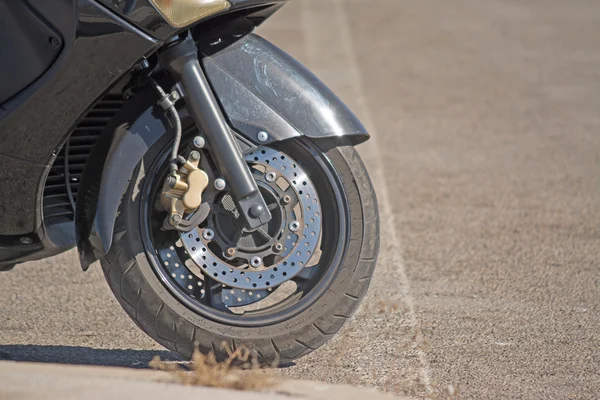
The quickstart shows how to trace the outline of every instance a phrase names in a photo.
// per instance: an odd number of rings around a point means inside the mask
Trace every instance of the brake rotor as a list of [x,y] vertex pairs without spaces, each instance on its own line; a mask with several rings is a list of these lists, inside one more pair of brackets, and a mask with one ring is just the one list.
[[246,156],[246,160],[255,171],[264,169],[264,175],[274,171],[278,179],[264,179],[260,178],[256,180],[263,189],[269,190],[276,204],[281,207],[279,228],[275,239],[284,246],[281,252],[274,252],[270,246],[272,242],[251,246],[246,242],[243,247],[243,257],[260,254],[263,261],[265,254],[276,256],[277,261],[268,266],[262,265],[255,269],[255,265],[250,266],[250,260],[242,265],[234,265],[223,253],[226,240],[215,235],[203,235],[205,228],[198,228],[186,233],[180,233],[180,238],[187,253],[198,267],[206,274],[214,280],[233,289],[256,290],[263,290],[276,287],[298,275],[308,264],[317,249],[321,233],[321,212],[319,200],[315,187],[302,168],[285,154],[267,147],[261,147]]

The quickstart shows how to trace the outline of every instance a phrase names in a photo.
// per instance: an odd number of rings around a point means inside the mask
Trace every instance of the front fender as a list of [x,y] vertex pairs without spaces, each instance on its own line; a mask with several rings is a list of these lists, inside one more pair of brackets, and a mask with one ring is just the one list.
[[[314,139],[345,136],[353,145],[365,141],[369,136],[364,127],[340,99],[309,71],[284,52],[260,37],[250,34],[231,46],[212,55],[203,55],[203,65],[207,76],[230,124],[239,134],[256,143],[258,131],[268,132],[268,143],[305,135]],[[128,101],[106,128],[89,158],[82,180],[78,197],[76,221],[77,242],[81,263],[85,271],[93,262],[104,257],[111,248],[115,221],[121,198],[136,167],[148,150],[164,135],[170,131],[170,123],[161,109],[156,106],[157,96],[150,90],[146,90]]]
[[261,37],[250,34],[234,44],[212,55],[204,55],[203,62],[206,74],[232,126],[252,141],[256,141],[256,135],[262,130],[269,134],[270,140],[275,141],[302,135],[313,138],[322,138],[344,136],[353,144],[358,144],[368,139],[369,135],[366,129],[349,109],[333,92],[305,67],[286,53]]

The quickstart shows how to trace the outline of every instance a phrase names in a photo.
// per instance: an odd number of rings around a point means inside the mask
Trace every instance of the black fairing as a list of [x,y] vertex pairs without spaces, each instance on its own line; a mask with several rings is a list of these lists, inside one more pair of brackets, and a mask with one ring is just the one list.
[[[61,243],[58,247],[48,242],[48,232],[42,225],[42,194],[47,175],[61,147],[73,129],[98,98],[142,58],[156,49],[161,44],[92,0],[27,0],[28,4],[61,36],[61,52],[49,68],[36,80],[8,101],[0,105],[0,181],[2,185],[0,196],[0,265],[7,260],[15,262],[33,258],[42,258],[65,249]],[[23,243],[19,240],[24,236],[30,238],[34,244]],[[11,78],[2,75],[2,80]]]
[[62,36],[32,8],[26,3],[21,0],[0,0],[0,52],[2,59],[0,66],[0,77],[11,77],[11,79],[0,79],[0,105],[21,91],[45,72],[59,55],[62,45]]
[[[203,67],[228,119],[237,132],[255,143],[258,130],[269,132],[269,142],[284,140],[303,135],[315,139],[345,137],[352,143],[360,143],[369,137],[367,131],[342,101],[311,73],[291,57],[260,37],[250,34],[235,44],[203,58]],[[169,132],[170,125],[161,112],[156,111],[156,97],[149,92],[143,92],[128,102],[111,123],[104,135],[107,140],[94,153],[90,161],[94,166],[94,171],[84,176],[85,186],[77,207],[77,220],[78,246],[83,268],[87,268],[93,261],[104,256],[112,245],[113,230],[119,202],[134,171],[146,151],[161,137]]]

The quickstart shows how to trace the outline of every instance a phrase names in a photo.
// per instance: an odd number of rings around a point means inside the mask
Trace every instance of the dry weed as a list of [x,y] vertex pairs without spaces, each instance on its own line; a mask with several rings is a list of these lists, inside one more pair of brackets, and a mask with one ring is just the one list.
[[228,358],[222,362],[217,361],[216,356],[212,352],[206,355],[195,349],[189,371],[177,364],[166,363],[157,356],[148,364],[151,368],[171,373],[177,382],[187,385],[191,385],[249,391],[260,391],[273,387],[276,381],[262,370],[253,352],[243,347],[231,351],[227,344],[223,343],[222,348],[228,352]]

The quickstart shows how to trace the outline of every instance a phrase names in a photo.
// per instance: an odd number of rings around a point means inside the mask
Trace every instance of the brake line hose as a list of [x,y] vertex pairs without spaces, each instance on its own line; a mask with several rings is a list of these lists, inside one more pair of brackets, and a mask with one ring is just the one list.
[[152,84],[160,96],[158,103],[170,116],[170,121],[174,124],[175,130],[175,141],[172,150],[170,163],[171,169],[175,173],[178,169],[178,152],[182,135],[182,126],[180,118],[175,106],[176,101],[179,100],[180,96],[177,89],[168,95],[157,82],[151,79]]

